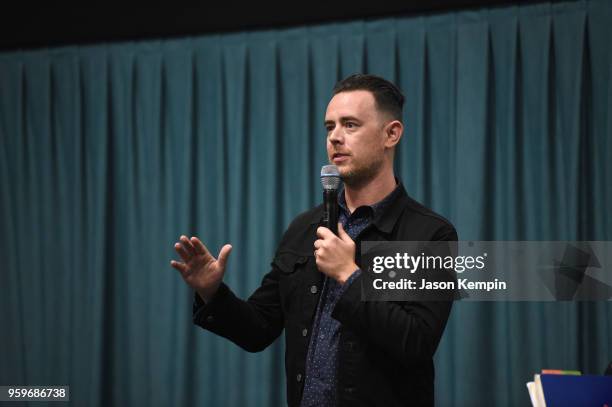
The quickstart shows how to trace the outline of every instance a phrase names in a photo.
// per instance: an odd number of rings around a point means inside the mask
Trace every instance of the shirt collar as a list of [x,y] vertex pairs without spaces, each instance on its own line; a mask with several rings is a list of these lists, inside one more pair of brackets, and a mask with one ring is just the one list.
[[[381,209],[381,207],[377,208],[376,213],[373,217],[372,224],[379,230],[384,233],[391,233],[399,217],[410,199],[405,190],[401,181],[396,178],[397,187],[385,198],[381,202],[385,201],[386,202]],[[322,224],[323,219],[322,215],[323,205],[319,205],[319,211],[312,213],[311,224]],[[340,195],[344,200],[344,191],[342,187]]]
[[338,193],[338,203],[340,207],[346,214],[348,216],[364,211],[368,213],[371,218],[376,219],[380,217],[399,194],[401,189],[401,182],[395,177],[396,185],[393,191],[388,194],[385,198],[371,205],[364,205],[356,208],[354,212],[350,213],[346,204],[346,200],[344,186],[342,186]]

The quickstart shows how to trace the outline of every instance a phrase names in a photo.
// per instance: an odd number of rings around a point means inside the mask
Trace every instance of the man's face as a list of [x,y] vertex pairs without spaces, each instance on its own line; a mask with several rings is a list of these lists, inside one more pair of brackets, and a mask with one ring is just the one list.
[[339,92],[331,100],[328,105],[325,117],[325,124],[327,131],[327,150],[329,162],[337,166],[344,182],[348,185],[358,185],[371,179],[376,175],[384,163],[385,141],[385,115],[377,110],[372,92],[361,90]]

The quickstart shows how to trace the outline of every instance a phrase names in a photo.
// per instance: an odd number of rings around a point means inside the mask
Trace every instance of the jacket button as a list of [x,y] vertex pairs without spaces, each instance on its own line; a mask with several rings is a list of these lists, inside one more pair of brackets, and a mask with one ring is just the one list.
[[317,286],[316,285],[312,285],[314,286],[311,286],[310,291],[312,294],[316,294],[318,290]]
[[214,316],[210,315],[206,318],[206,322],[211,323],[214,321]]
[[303,337],[307,336],[308,332],[308,331],[305,327],[302,331],[302,336],[305,336]]
[[302,378],[302,375],[298,373],[296,377],[297,382],[301,382]]

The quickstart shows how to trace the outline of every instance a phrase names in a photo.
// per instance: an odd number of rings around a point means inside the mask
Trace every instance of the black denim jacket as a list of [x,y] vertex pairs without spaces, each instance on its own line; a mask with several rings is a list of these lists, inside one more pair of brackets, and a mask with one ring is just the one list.
[[[434,371],[433,358],[451,310],[452,302],[365,302],[361,300],[361,283],[356,279],[337,303],[332,316],[342,323],[338,364],[338,405],[343,406],[430,406],[434,405]],[[271,265],[271,271],[264,276],[260,287],[245,301],[236,297],[226,284],[222,284],[212,301],[205,306],[196,294],[193,309],[193,322],[203,328],[229,339],[247,351],[258,352],[270,345],[285,328],[286,350],[287,399],[289,406],[299,406],[303,389],[305,367],[311,327],[323,281],[323,274],[317,270],[312,247],[324,212],[321,205],[296,217],[283,236]],[[356,262],[359,266],[361,241],[457,241],[457,234],[450,222],[410,198],[400,184],[401,191],[390,204],[386,211],[376,218],[356,239]]]

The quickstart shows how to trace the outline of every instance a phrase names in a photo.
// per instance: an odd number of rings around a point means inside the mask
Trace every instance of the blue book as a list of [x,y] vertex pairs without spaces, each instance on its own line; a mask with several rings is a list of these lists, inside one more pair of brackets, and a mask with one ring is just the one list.
[[612,376],[607,376],[585,375],[580,376],[572,375],[542,374],[540,378],[545,401],[547,407],[604,407],[602,406],[612,407]]

